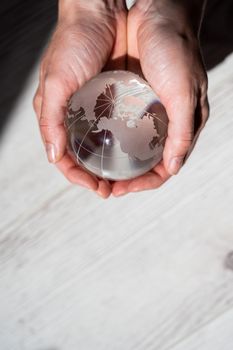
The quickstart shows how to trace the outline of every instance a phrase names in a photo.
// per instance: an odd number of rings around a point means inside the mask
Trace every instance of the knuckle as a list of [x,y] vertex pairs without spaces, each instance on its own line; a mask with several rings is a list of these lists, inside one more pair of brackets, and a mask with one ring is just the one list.
[[207,102],[204,107],[202,109],[202,120],[201,129],[203,129],[205,125],[209,118],[209,106]]
[[36,113],[37,113],[38,100],[38,96],[37,93],[36,93],[33,98],[33,108]]
[[32,103],[34,111],[36,114],[39,119],[41,100],[42,98],[41,97],[38,93],[38,92],[34,95]]
[[50,88],[48,89],[53,88],[58,88],[56,87],[60,86],[60,80],[58,75],[53,73],[51,73],[45,76],[45,80],[44,85],[45,83],[45,89]]
[[187,150],[190,146],[192,142],[193,139],[194,138],[189,135],[183,135],[183,136],[175,138],[174,137],[172,142],[174,146],[177,150]]
[[167,104],[174,112],[174,115],[176,115],[175,111],[181,111],[181,109],[186,111],[187,115],[188,115],[192,114],[190,112],[195,108],[196,102],[196,95],[194,91],[190,88],[191,89],[184,89],[180,87],[176,94],[175,98],[174,100],[174,96],[171,95],[170,99]]
[[51,72],[46,75],[44,79],[44,93],[47,94],[53,93],[54,94],[63,95],[66,87],[59,73],[55,72]]
[[[54,99],[65,100],[66,95],[68,94],[67,89],[68,91],[68,87],[65,83],[61,76],[60,77],[58,73],[50,73],[45,77],[44,84],[44,93],[46,101],[48,101],[49,98],[51,103],[52,101],[53,103]],[[53,97],[52,99],[50,98]]]
[[42,59],[40,66],[39,71],[40,80],[43,80],[46,74],[46,66],[45,59],[46,58]]
[[49,123],[50,125],[49,120],[49,119],[44,116],[42,116],[39,121],[39,125],[41,129],[48,128],[49,128]]
[[39,72],[42,76],[44,74],[45,70],[45,63],[43,59],[40,64]]
[[206,122],[209,118],[209,111],[210,113],[209,103],[207,102],[203,109],[203,118]]
[[205,95],[205,96],[207,95],[208,85],[208,77],[206,72],[204,72],[202,77],[201,80],[200,87],[201,85],[201,95]]
[[67,176],[67,180],[73,185],[77,184],[77,180],[76,182],[72,176],[71,178],[68,174]]
[[78,178],[77,173],[75,177],[74,173],[72,168],[68,173],[68,174],[65,175],[67,179],[71,184],[75,185],[79,184],[78,182]]
[[202,83],[206,85],[207,87],[208,83],[208,76],[206,70],[204,70],[203,73]]

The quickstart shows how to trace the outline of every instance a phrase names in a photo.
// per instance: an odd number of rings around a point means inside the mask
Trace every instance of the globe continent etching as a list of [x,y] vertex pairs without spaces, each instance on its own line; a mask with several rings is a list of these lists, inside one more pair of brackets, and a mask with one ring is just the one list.
[[[127,72],[122,72],[119,80],[114,78],[115,71],[102,73],[90,81],[73,96],[68,103],[67,116],[65,124],[69,134],[70,147],[74,154],[77,161],[82,164],[89,170],[100,176],[115,179],[110,173],[109,166],[123,168],[118,170],[119,174],[118,179],[134,177],[139,175],[153,166],[161,160],[167,131],[167,117],[166,112],[163,106],[155,96],[151,88],[141,79],[137,76],[131,73],[131,79],[128,79]],[[130,176],[130,169],[124,171],[123,167],[128,163],[131,169],[139,169]],[[113,157],[114,153],[114,159],[111,166],[109,158]],[[94,156],[99,158],[99,160],[90,161]],[[105,79],[99,79],[100,75],[105,75]],[[122,159],[118,162],[116,158]],[[123,158],[127,159],[122,161]]]

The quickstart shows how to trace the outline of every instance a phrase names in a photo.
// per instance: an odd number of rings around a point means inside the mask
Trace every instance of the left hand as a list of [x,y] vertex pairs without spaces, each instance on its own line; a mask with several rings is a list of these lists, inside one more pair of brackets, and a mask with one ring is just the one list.
[[[140,73],[140,68],[144,76],[160,99],[166,109],[169,119],[168,132],[163,155],[163,160],[149,172],[132,180],[121,181],[113,183],[112,190],[113,195],[118,196],[131,192],[147,190],[157,188],[163,184],[171,175],[177,174],[185,159],[191,152],[197,139],[207,120],[209,112],[207,96],[207,77],[202,60],[197,33],[191,19],[186,11],[182,11],[181,7],[176,8],[175,2],[154,0],[155,1],[138,0],[128,13],[127,31],[128,35],[128,70]],[[164,6],[169,8],[161,8]]]

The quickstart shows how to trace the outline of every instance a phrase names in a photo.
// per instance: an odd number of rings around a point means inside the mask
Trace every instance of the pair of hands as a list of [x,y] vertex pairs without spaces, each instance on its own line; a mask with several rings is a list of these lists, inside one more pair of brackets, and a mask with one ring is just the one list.
[[[209,113],[207,95],[207,78],[200,52],[198,38],[198,31],[202,8],[202,4],[198,4],[196,10],[197,16],[191,20],[188,7],[182,6],[182,1],[175,2],[167,0],[138,0],[134,6],[128,11],[123,0],[116,1],[112,0],[60,0],[58,23],[41,63],[39,85],[34,98],[34,107],[38,120],[42,138],[45,145],[49,161],[55,163],[57,167],[71,183],[80,185],[91,189],[105,199],[112,193],[115,197],[132,192],[158,188],[172,175],[177,173],[193,148],[198,137],[207,120]],[[73,93],[99,72],[114,69],[126,69],[145,77],[165,107],[169,118],[168,133],[163,155],[163,160],[148,173],[133,180],[110,182],[92,175],[76,165],[67,152],[66,147],[67,142],[64,121],[67,102]]]

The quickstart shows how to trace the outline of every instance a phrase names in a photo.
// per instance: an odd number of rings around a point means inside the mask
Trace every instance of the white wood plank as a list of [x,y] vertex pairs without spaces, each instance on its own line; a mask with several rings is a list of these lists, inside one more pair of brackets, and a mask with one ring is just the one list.
[[182,342],[173,348],[172,350],[206,350],[206,349],[217,350],[221,349],[226,350],[232,350],[233,342],[233,310],[231,310],[215,320],[204,327],[198,330],[187,339]]
[[33,76],[21,101],[14,112],[14,118],[5,135],[0,152],[1,215],[0,234],[0,344],[4,350],[50,350],[75,350],[136,349],[141,350],[158,349],[162,350],[172,346],[226,311],[233,306],[233,270],[225,263],[227,255],[233,250],[233,223],[232,212],[233,204],[232,181],[233,164],[232,160],[233,138],[232,110],[233,104],[233,56],[210,73],[210,98],[212,114],[191,157],[179,175],[173,178],[159,190],[136,194],[121,198],[104,201],[85,190],[69,185],[55,169],[47,164],[40,141],[31,105],[32,92],[35,86],[35,76]]
[[13,227],[15,219],[18,222],[42,205],[43,206],[46,199],[51,198],[58,193],[69,187],[69,183],[65,180],[61,174],[56,171],[54,166],[49,164],[46,159],[45,153],[41,141],[37,123],[32,106],[32,100],[38,81],[38,68],[30,79],[26,89],[14,110],[11,122],[8,126],[1,140],[0,155],[0,173],[1,195],[0,205],[1,215],[1,226],[2,230],[9,225]]

